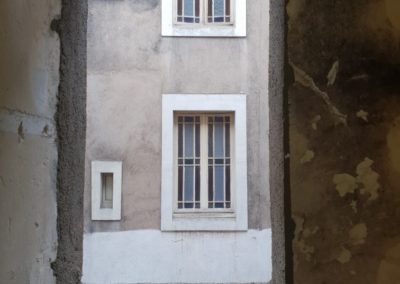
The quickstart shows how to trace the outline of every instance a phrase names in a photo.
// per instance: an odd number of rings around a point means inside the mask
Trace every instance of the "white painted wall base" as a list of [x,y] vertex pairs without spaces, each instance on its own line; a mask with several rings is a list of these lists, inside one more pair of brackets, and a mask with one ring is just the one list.
[[86,284],[139,283],[265,283],[271,280],[272,276],[271,245],[272,241],[270,228],[262,231],[252,230],[245,232],[163,232],[156,230],[148,230],[84,234],[83,274],[82,282]]

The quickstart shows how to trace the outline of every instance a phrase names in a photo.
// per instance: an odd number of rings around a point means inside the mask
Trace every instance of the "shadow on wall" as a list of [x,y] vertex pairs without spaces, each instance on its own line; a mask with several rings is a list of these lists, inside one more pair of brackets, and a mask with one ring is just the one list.
[[294,271],[295,283],[370,283],[387,284],[400,283],[400,80],[400,2],[395,0],[367,0],[345,1],[291,0],[287,6],[288,18],[288,50],[290,63],[295,77],[289,90],[290,112],[291,189],[293,218],[297,226],[293,242],[295,266]]

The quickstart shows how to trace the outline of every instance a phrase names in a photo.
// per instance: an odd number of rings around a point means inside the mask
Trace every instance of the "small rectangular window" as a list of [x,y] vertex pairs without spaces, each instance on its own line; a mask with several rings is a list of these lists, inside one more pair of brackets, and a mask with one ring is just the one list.
[[91,176],[91,198],[92,220],[121,220],[121,202],[122,180],[122,162],[118,161],[92,161]]

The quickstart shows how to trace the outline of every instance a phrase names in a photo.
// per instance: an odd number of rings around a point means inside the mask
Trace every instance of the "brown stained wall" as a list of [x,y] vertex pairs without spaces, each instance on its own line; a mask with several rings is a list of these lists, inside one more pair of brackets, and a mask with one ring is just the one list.
[[364,283],[392,284],[400,282],[400,51],[400,2],[393,0],[343,0],[331,1],[309,0],[291,0],[287,6],[288,18],[288,54],[293,73],[293,82],[289,88],[291,181],[292,215],[296,225],[295,236],[293,242],[295,283]]

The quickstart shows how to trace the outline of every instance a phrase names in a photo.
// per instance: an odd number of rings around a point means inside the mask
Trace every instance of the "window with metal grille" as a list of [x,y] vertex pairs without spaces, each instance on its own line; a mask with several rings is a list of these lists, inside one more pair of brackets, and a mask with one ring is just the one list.
[[176,22],[179,23],[209,24],[221,23],[230,24],[232,23],[232,8],[231,2],[234,0],[176,0]]
[[233,131],[233,114],[229,113],[195,113],[179,114],[175,114],[175,123],[177,127],[176,142],[177,146],[176,157],[176,208],[177,212],[210,211],[232,211],[231,174],[232,155],[231,155]]

